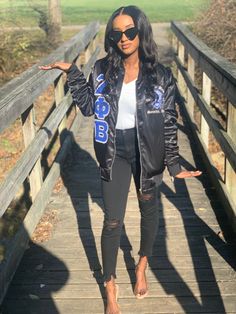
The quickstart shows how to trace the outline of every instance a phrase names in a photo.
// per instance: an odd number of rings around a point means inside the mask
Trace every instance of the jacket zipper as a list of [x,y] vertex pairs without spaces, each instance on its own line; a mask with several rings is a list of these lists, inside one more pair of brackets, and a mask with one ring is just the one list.
[[[137,116],[138,108],[138,102],[136,98],[136,113],[135,116],[136,122],[137,136],[139,149],[140,167],[140,190],[142,193],[142,172],[143,174],[142,167],[142,162],[141,153],[140,138],[138,124],[138,114]],[[137,98],[137,80],[136,82],[136,96]]]
[[[112,170],[115,159],[116,153],[116,126],[118,114],[118,109],[119,111],[118,105],[120,97],[121,91],[121,90],[120,88],[120,92],[117,98],[117,112],[115,124],[114,133],[114,154],[110,169],[110,178],[112,181]],[[121,87],[122,89],[123,80],[124,76],[122,79],[122,82]]]
[[112,180],[112,173],[113,165],[115,160],[116,152],[116,129],[114,129],[114,155],[110,169],[110,180]]

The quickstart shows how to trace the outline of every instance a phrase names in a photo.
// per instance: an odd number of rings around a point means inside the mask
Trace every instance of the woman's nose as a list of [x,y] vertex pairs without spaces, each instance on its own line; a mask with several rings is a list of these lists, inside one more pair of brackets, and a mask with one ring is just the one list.
[[128,40],[127,35],[126,37],[125,33],[122,33],[121,41],[125,41]]

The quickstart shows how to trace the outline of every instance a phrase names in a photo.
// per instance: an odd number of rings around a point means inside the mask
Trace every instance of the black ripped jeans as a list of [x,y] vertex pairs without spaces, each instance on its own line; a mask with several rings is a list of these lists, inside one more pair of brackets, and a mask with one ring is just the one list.
[[[112,170],[112,181],[109,182],[102,180],[102,190],[105,213],[101,241],[104,281],[109,281],[111,276],[116,277],[116,266],[118,250],[120,245],[120,238],[124,219],[127,200],[131,179],[131,175],[133,175],[137,192],[141,217],[141,223],[140,227],[141,235],[139,255],[142,256],[151,256],[154,241],[157,233],[159,221],[159,211],[157,199],[157,187],[153,189],[153,191],[147,195],[141,195],[139,191],[140,187],[140,159],[137,138],[136,129],[116,130],[116,154]],[[157,179],[157,186],[159,186],[162,179],[162,174]]]

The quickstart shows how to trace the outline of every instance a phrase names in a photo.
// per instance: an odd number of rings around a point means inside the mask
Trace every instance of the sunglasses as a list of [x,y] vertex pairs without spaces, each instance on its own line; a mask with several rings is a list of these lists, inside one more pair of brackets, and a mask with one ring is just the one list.
[[138,33],[138,29],[136,27],[132,27],[124,31],[125,32],[115,30],[111,30],[109,37],[113,42],[118,43],[121,39],[124,33],[128,40],[134,40]]

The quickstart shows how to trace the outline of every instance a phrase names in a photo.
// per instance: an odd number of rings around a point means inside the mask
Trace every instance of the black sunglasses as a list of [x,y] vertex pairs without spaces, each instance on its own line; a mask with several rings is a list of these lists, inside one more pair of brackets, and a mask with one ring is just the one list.
[[121,40],[123,33],[130,41],[134,40],[134,39],[138,33],[138,29],[136,27],[132,27],[124,31],[124,32],[116,30],[111,30],[110,35],[109,33],[109,38],[116,43],[117,43]]

